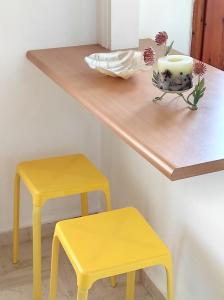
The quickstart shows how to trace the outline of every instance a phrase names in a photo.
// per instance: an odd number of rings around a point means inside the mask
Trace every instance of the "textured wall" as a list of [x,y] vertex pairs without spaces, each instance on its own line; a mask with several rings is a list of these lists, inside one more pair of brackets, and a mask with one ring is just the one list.
[[[0,135],[1,139],[0,156],[0,232],[9,230],[12,226],[12,210],[13,206],[12,191],[13,179],[17,162],[24,160],[67,153],[80,152],[88,154],[91,159],[97,163],[99,156],[99,127],[96,121],[81,107],[45,76],[25,58],[26,51],[30,49],[63,46],[96,42],[96,27],[95,0],[81,0],[48,0],[30,1],[26,0],[14,1],[0,1],[0,34],[1,38],[0,57],[0,101],[1,105],[0,112]],[[78,213],[78,202],[70,199],[47,204],[42,217],[47,221],[62,217],[70,216]],[[23,226],[31,224],[31,196],[22,188],[22,198],[21,221]]]
[[141,0],[140,11],[140,35],[143,39],[149,37],[154,38],[155,34],[159,31],[163,31],[164,30],[168,32],[171,41],[175,39],[175,48],[178,50],[188,54],[190,48],[191,34],[192,14],[193,0],[173,0],[169,1],[165,0]]
[[[224,242],[224,230],[223,213],[224,209],[223,192],[224,172],[215,173],[175,182],[171,182],[126,144],[118,138],[109,130],[104,127],[102,131],[102,167],[105,173],[109,178],[111,183],[113,204],[115,208],[130,206],[135,206],[140,210],[159,235],[171,250],[174,262],[175,288],[175,300],[224,300],[223,282],[224,274],[224,254],[223,250]],[[164,294],[166,290],[164,273],[159,266],[146,271]]]

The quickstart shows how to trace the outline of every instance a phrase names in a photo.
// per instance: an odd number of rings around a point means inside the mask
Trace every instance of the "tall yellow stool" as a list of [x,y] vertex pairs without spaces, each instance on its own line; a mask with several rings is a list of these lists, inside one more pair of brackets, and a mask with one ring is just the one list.
[[134,300],[135,271],[139,269],[156,265],[161,265],[165,267],[167,275],[168,300],[173,300],[173,291],[172,262],[170,252],[138,211],[134,208],[125,208],[122,209],[101,213],[97,215],[87,216],[76,219],[67,220],[59,222],[56,226],[53,240],[51,270],[50,293],[50,300],[55,300],[56,294],[59,248],[59,241],[64,249],[76,273],[78,290],[77,295],[77,300],[87,300],[88,295],[88,291],[96,280],[124,273],[127,273],[127,283],[126,300]]
[[85,156],[81,155],[71,155],[46,159],[23,162],[18,165],[15,180],[14,207],[13,251],[13,263],[17,263],[18,259],[19,245],[19,222],[20,192],[20,179],[21,177],[31,193],[33,198],[33,286],[33,300],[41,300],[41,207],[50,199],[77,194],[81,194],[81,205],[82,215],[88,215],[88,204],[87,193],[93,191],[101,191],[105,194],[106,210],[111,210],[111,204],[109,186],[107,178],[101,174],[101,173]]

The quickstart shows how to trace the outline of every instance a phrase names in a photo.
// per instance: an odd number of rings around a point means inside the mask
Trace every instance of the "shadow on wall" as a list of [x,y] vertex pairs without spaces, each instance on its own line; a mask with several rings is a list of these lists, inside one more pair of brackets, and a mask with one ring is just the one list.
[[[12,224],[13,200],[13,181],[17,162],[21,161],[59,155],[74,153],[85,153],[94,163],[98,164],[99,160],[99,125],[90,114],[89,114],[75,101],[70,97],[61,89],[45,76],[25,58],[25,53],[20,53],[12,61],[10,76],[4,80],[5,85],[2,91],[1,106],[2,104],[0,123],[1,148],[0,159],[0,232],[11,230]],[[60,204],[58,200],[53,204],[48,204],[43,214],[46,222],[55,219],[72,216],[71,211],[74,211],[74,216],[78,213],[77,209],[78,205],[71,201],[67,200]],[[22,188],[22,215],[21,220],[23,226],[31,225],[31,202],[27,193]],[[23,205],[28,201],[29,205]]]
[[[179,246],[175,248],[178,252],[174,253],[175,259],[175,265],[178,267],[175,269],[176,285],[176,295],[177,299],[181,299],[182,295],[186,295],[186,299],[223,300],[224,298],[223,280],[224,276],[224,257],[219,255],[217,252],[215,238],[212,234],[211,228],[207,227],[207,236],[210,240],[207,240],[195,234],[195,228],[199,225],[192,220],[192,225],[182,231],[179,240]],[[219,239],[223,239],[221,235]],[[180,282],[180,277],[183,282]],[[223,263],[219,264],[221,260]],[[222,251],[223,253],[223,246]]]
[[[170,181],[127,145],[115,136],[112,131],[102,127],[102,169],[109,178],[111,184],[113,204],[115,208],[129,206],[134,206],[139,209],[161,238],[169,247],[173,255],[176,294],[176,300],[224,300],[224,291],[222,282],[224,277],[224,262],[223,241],[222,237],[224,233],[223,212],[224,207],[222,186],[224,173],[220,172],[174,182]],[[145,270],[161,291],[166,295],[166,290],[164,273],[159,266]]]

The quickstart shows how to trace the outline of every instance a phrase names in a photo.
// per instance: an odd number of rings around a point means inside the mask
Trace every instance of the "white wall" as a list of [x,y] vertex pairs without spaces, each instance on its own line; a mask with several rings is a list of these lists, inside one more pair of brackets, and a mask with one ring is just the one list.
[[139,6],[140,0],[101,0],[97,0],[97,39],[98,43],[104,47],[112,50],[132,48],[137,48],[139,45],[139,19],[140,15],[139,11],[140,5]]
[[132,48],[137,48],[139,45],[139,0],[112,0],[111,3],[111,48],[112,50]]
[[[224,208],[223,193],[224,172],[215,173],[176,182],[171,182],[108,129],[102,126],[101,152],[102,156],[102,167],[105,173],[109,178],[111,183],[113,204],[115,208],[133,205],[139,209],[171,250],[174,262],[175,288],[175,300],[224,300],[223,280],[224,276],[224,227],[223,216]],[[158,31],[166,30],[175,41],[175,48],[187,53],[189,48],[191,27],[192,0],[141,0],[141,12],[140,23],[141,37],[153,37]],[[161,267],[148,269],[147,272],[164,294],[166,294],[165,277]]]
[[[153,167],[126,144],[115,136],[109,129],[102,127],[102,164],[104,172],[109,178],[111,184],[113,204],[114,208],[129,206],[135,206],[140,210],[162,239],[171,250],[174,262],[175,288],[175,300],[224,300],[223,280],[224,276],[224,230],[223,213],[224,209],[223,192],[224,172],[216,173],[179,181],[173,183]],[[165,295],[166,290],[164,273],[161,268],[152,268],[147,271],[151,278]]]
[[[63,46],[96,42],[96,27],[95,0],[41,0],[37,1],[23,0],[18,1],[8,0],[0,2],[0,35],[1,39],[0,54],[0,135],[1,139],[0,154],[0,232],[10,230],[12,225],[13,193],[12,192],[15,167],[19,161],[67,153],[84,152],[95,162],[99,163],[99,126],[92,117],[79,105],[46,77],[24,57],[28,49]],[[47,204],[43,216],[44,221],[65,217],[73,214],[78,214],[78,201],[69,199],[65,201],[57,201]],[[30,196],[23,187],[22,196],[21,222],[23,226],[31,225],[31,200]]]
[[[224,237],[223,214],[224,209],[223,192],[224,172],[212,174],[172,183],[162,175],[128,146],[107,129],[100,126],[86,111],[26,60],[25,53],[28,49],[62,46],[95,42],[96,38],[95,0],[66,0],[45,0],[35,1],[25,0],[15,1],[9,0],[0,2],[0,34],[1,38],[0,59],[0,100],[1,106],[0,129],[1,144],[0,151],[0,231],[6,231],[12,228],[12,186],[16,163],[22,160],[75,152],[85,152],[97,165],[101,160],[101,165],[111,182],[114,207],[120,207],[133,205],[139,208],[171,250],[174,258],[176,300],[224,300],[223,282],[224,274]],[[141,17],[141,27],[142,37],[154,36],[158,30],[167,30],[171,37],[175,39],[177,49],[187,52],[189,41],[191,6],[191,0],[172,1],[158,0],[142,0]],[[72,211],[77,215],[78,203],[69,199],[61,202],[48,203],[44,211],[44,221],[70,216]],[[22,196],[22,225],[31,225],[31,197],[23,187]],[[165,291],[164,281],[160,268],[148,271],[157,286]]]
[[157,32],[166,30],[169,35],[170,41],[175,40],[175,49],[187,54],[189,54],[190,45],[191,37],[192,13],[192,4],[194,0],[173,0],[169,1],[165,0],[141,0],[140,13],[140,38],[154,38]]
[[97,22],[96,26],[97,32],[97,43],[104,47],[108,49],[110,48],[111,41],[111,37],[110,30],[111,26],[110,22],[111,20],[110,7],[111,1],[109,0],[96,0],[96,12]]

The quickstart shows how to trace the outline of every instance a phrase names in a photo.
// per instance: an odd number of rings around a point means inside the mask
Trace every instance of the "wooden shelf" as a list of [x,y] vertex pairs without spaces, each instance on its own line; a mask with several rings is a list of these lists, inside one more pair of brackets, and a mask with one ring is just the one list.
[[155,104],[151,100],[161,93],[151,85],[151,72],[141,72],[127,81],[117,78],[107,77],[88,68],[84,61],[84,57],[92,53],[106,51],[102,47],[95,45],[29,51],[26,56],[42,71],[95,115],[104,123],[114,130],[118,135],[153,165],[171,180],[176,180],[217,171],[224,170],[224,72],[209,66],[206,77],[207,89],[205,96],[202,100],[198,111],[190,111],[181,100],[173,99],[172,95],[162,102]]

